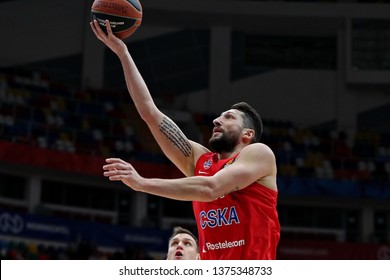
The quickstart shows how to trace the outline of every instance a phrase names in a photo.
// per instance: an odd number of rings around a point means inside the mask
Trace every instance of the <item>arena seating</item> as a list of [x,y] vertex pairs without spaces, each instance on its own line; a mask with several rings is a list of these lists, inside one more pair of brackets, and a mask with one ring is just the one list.
[[[73,91],[63,86],[53,85],[38,76],[1,75],[0,80],[0,140],[58,151],[93,156],[120,156],[145,162],[166,163],[167,161],[154,141],[142,141],[143,137],[148,131],[145,125],[136,113],[126,94],[101,90]],[[283,179],[292,177],[296,179],[311,178],[325,182],[339,181],[338,183],[346,181],[355,182],[356,189],[361,188],[360,183],[374,183],[381,185],[389,182],[390,174],[390,133],[359,131],[352,135],[343,131],[329,130],[321,130],[314,128],[301,128],[288,121],[270,120],[265,119],[264,123],[265,127],[262,141],[272,148],[277,158],[278,174],[281,179],[283,191]],[[193,116],[205,145],[210,134],[213,116],[194,112]],[[389,195],[389,191],[377,193],[381,197]],[[353,196],[363,194],[349,193]]]

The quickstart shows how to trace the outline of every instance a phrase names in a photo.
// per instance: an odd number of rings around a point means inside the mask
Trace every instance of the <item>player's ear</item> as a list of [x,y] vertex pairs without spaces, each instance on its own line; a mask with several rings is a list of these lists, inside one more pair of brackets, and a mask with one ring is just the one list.
[[196,256],[196,260],[201,260],[201,259],[199,252]]
[[254,137],[255,135],[255,133],[253,129],[248,129],[250,128],[246,129],[245,128],[243,135],[243,141],[246,143],[250,143]]

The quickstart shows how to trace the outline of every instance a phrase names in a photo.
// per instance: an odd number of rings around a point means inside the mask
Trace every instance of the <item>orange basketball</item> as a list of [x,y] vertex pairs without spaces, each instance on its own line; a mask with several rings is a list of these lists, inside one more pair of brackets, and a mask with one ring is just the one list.
[[139,0],[95,0],[92,5],[91,10],[91,16],[92,20],[97,20],[102,29],[106,32],[105,20],[109,20],[111,28],[114,34],[119,38],[124,39],[128,37],[134,33],[141,23],[143,14],[141,5]]

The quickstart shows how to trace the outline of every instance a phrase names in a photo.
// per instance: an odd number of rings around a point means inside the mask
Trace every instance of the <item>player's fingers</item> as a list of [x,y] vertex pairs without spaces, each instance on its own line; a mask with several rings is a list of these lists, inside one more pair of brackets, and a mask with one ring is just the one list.
[[90,25],[92,30],[97,37],[99,37],[98,31],[97,30],[94,24],[94,21],[90,22]]
[[94,21],[90,23],[92,29],[94,33],[98,39],[104,42],[105,40],[105,36],[106,36],[105,34],[99,25],[100,24],[96,21],[98,20],[92,20]]
[[109,169],[105,170],[103,174],[106,176],[119,175],[127,176],[128,175],[132,175],[131,170],[125,169],[119,169],[113,168],[115,169]]
[[106,28],[108,36],[109,36],[113,35],[111,27],[109,20],[105,20]]
[[116,170],[112,170],[110,171],[106,171],[102,174],[106,177],[108,177],[117,176],[118,174]]
[[106,161],[108,163],[113,163],[118,161],[120,159],[118,158],[106,158],[105,162]]
[[104,165],[103,166],[103,170],[125,170],[123,171],[129,170],[133,170],[133,168],[130,164],[126,163],[114,162],[115,163],[111,163]]
[[107,158],[106,161],[108,163],[118,163],[126,165],[130,165],[129,163],[119,158]]
[[123,169],[123,167],[116,163],[111,163],[109,164],[103,165],[103,170],[114,170]]
[[110,176],[105,176],[111,181],[122,181],[124,179],[122,175],[114,175]]
[[110,163],[108,164],[103,165],[103,169],[106,170],[116,170],[124,167],[121,166],[117,163]]

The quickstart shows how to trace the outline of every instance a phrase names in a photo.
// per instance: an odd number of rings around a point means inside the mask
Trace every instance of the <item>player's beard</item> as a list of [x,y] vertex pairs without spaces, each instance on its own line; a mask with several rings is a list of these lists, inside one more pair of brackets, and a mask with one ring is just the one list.
[[219,137],[211,137],[209,140],[209,145],[211,149],[215,152],[219,153],[226,152],[231,152],[235,149],[237,141],[237,136],[232,134],[229,138],[226,133],[222,132],[222,135]]

